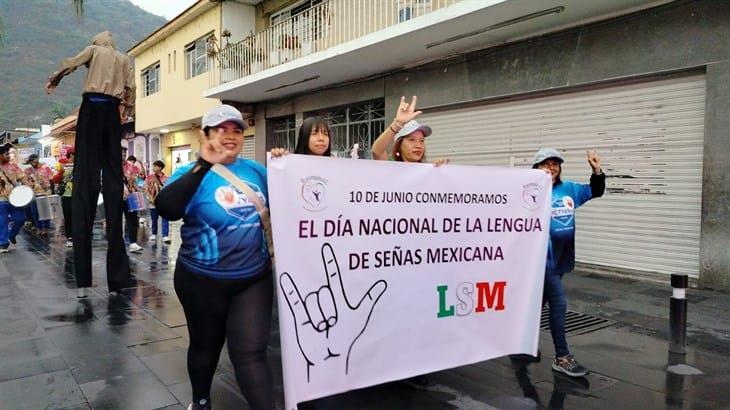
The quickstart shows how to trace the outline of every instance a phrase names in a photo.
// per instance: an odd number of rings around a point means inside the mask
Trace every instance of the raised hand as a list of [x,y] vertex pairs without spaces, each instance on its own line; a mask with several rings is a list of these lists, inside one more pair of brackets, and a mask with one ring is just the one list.
[[200,156],[206,161],[212,164],[220,163],[228,158],[226,150],[221,143],[214,138],[209,138],[206,136],[202,136],[201,141]]
[[271,153],[271,157],[274,158],[282,157],[286,155],[290,154],[290,152],[284,148],[272,148],[270,152]]
[[291,275],[286,271],[279,276],[279,284],[292,316],[298,345],[306,365],[307,380],[310,381],[314,371],[325,366],[335,366],[348,375],[350,357],[354,345],[366,329],[375,306],[387,288],[387,282],[379,280],[372,284],[364,295],[358,299],[348,295],[334,252],[330,244],[324,244],[321,249],[325,280],[322,286],[305,293],[299,288]]
[[401,127],[422,113],[422,111],[416,111],[417,96],[413,96],[411,103],[407,103],[402,95],[400,103],[398,107],[394,121]]
[[587,150],[587,160],[592,169],[594,174],[599,174],[602,172],[601,169],[601,165],[600,158],[596,151],[594,150]]
[[46,93],[49,95],[53,93],[54,89],[56,88],[56,85],[54,85],[49,81],[48,81],[45,86]]

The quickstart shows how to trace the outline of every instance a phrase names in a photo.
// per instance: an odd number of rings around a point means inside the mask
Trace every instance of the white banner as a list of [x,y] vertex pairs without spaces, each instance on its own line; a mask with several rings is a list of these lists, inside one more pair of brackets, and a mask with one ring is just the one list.
[[268,177],[276,259],[278,301],[286,407],[294,410],[297,403],[337,393],[517,353],[536,353],[549,225],[551,186],[549,175],[537,170],[451,165],[441,166],[289,155],[269,161]]

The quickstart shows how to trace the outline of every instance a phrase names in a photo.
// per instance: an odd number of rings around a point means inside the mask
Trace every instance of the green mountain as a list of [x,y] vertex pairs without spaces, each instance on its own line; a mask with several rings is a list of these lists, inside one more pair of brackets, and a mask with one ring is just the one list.
[[56,70],[63,59],[74,55],[90,44],[91,37],[104,30],[112,31],[118,50],[123,52],[147,36],[166,22],[165,18],[148,13],[127,0],[85,0],[83,18],[76,17],[72,0],[0,0],[0,18],[3,37],[0,47],[0,130],[11,129],[18,127],[38,127],[42,124],[52,124],[54,117],[68,115],[81,101],[81,88],[87,69],[82,67],[64,79],[52,95],[46,95],[44,87],[49,74]]

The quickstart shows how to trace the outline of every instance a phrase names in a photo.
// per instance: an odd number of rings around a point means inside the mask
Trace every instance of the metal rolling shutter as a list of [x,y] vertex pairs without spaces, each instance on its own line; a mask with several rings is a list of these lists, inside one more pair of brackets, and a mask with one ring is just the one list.
[[608,176],[606,193],[603,198],[589,202],[577,212],[577,261],[606,267],[671,274],[676,273],[698,277],[705,94],[705,76],[695,76],[648,82],[505,103],[433,112],[418,120],[433,127],[433,135],[426,140],[430,160],[448,155],[454,163],[466,164],[528,167],[538,147],[556,147],[565,155],[563,178],[587,184],[591,172],[585,158],[586,149],[597,149],[602,158],[602,167]]
[[243,147],[239,155],[244,158],[255,160],[255,135],[244,136],[244,142]]

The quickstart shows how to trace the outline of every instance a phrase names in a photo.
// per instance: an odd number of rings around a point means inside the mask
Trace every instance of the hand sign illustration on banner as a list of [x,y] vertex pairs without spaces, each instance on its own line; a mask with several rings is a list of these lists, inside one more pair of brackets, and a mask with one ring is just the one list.
[[346,375],[349,371],[349,362],[353,347],[359,338],[366,330],[375,306],[387,288],[387,282],[381,279],[372,284],[364,295],[357,300],[348,295],[335,254],[330,244],[325,243],[321,249],[322,260],[326,279],[324,285],[305,294],[298,288],[292,276],[287,272],[280,274],[280,286],[285,297],[294,321],[297,343],[306,363],[308,382],[314,368],[328,366],[342,366]]

